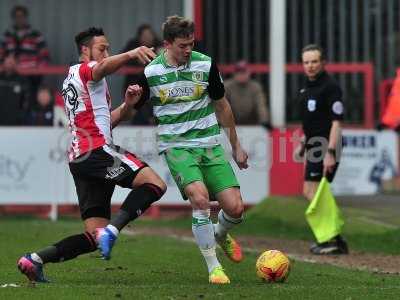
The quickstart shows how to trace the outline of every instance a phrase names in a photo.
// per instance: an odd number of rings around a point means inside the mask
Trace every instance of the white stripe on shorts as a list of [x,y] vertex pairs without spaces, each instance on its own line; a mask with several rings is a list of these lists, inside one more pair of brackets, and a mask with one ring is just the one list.
[[118,158],[127,165],[134,171],[136,171],[143,166],[143,164],[138,158],[138,162],[140,162],[140,164],[137,163],[133,160],[127,157],[126,154],[127,151],[125,149],[121,148],[119,149],[123,150],[123,153],[121,153],[115,150],[109,146],[108,145],[104,145],[102,149],[113,157],[117,157]]

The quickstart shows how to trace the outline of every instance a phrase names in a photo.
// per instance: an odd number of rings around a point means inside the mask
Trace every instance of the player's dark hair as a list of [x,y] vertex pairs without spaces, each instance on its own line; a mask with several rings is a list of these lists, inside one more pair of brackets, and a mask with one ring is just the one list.
[[324,49],[320,46],[316,44],[310,44],[306,46],[302,49],[301,55],[302,55],[306,52],[311,51],[319,51],[320,53],[320,55],[321,61],[325,60],[325,53]]
[[22,12],[26,18],[29,14],[27,7],[21,5],[17,5],[13,7],[11,11],[11,17],[14,18],[15,18],[17,12]]
[[101,28],[91,27],[86,30],[81,32],[75,36],[75,40],[77,47],[79,55],[82,53],[81,48],[82,50],[82,46],[89,46],[90,43],[95,36],[101,36],[105,35],[103,29]]
[[191,20],[175,15],[173,16],[169,16],[162,26],[163,35],[163,39],[169,42],[173,42],[175,38],[186,38],[188,37],[194,33],[194,24]]

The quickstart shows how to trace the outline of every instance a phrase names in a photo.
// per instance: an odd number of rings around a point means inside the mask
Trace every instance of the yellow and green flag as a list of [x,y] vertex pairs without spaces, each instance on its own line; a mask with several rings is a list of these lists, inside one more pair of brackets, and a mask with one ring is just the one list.
[[330,188],[330,184],[324,176],[319,184],[318,189],[315,195],[305,213],[306,218],[316,238],[318,243],[322,243],[328,241],[337,235],[341,233],[342,226],[345,224]]

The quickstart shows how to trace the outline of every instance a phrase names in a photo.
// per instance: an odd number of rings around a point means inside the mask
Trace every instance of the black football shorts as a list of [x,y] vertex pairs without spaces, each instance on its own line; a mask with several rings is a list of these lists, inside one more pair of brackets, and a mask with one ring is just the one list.
[[138,172],[148,165],[140,160],[133,154],[117,146],[106,145],[93,150],[89,153],[84,154],[68,164],[75,183],[82,220],[92,217],[98,217],[110,219],[111,211],[111,198],[116,185],[126,188],[132,188],[132,183]]
[[[321,180],[323,176],[323,156],[324,158],[322,151],[309,151],[312,149],[308,149],[306,152],[305,175],[304,181],[312,181],[317,182],[321,181]],[[339,164],[339,162],[337,162],[332,171],[326,174],[326,179],[327,177],[328,182],[332,182],[336,174]]]

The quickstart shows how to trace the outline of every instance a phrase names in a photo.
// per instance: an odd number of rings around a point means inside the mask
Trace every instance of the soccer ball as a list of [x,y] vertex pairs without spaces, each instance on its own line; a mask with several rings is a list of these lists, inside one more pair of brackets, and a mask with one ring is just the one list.
[[257,276],[266,282],[284,282],[287,278],[290,272],[290,262],[287,256],[281,252],[277,250],[268,250],[261,254],[257,260],[256,265],[256,270]]

